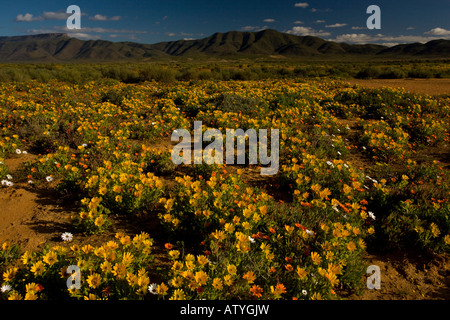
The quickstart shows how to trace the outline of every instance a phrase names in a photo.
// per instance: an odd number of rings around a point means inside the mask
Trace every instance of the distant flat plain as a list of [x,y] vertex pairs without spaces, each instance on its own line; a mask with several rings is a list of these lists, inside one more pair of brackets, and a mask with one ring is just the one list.
[[366,79],[357,79],[345,80],[349,83],[353,85],[358,85],[363,87],[376,88],[380,88],[385,86],[395,88],[402,88],[413,93],[435,95],[446,94],[450,94],[450,79],[447,78],[443,79],[438,79],[432,78],[434,79]]

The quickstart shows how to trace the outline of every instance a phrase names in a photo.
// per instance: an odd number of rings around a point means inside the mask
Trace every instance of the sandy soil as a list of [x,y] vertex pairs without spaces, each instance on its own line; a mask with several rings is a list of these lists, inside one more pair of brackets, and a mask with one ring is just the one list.
[[367,256],[366,261],[368,265],[375,265],[380,268],[381,280],[380,289],[372,289],[364,288],[361,295],[353,294],[346,298],[357,300],[450,300],[450,255],[446,254],[433,257],[426,257],[415,254],[410,254],[398,251],[385,254],[372,254]]
[[380,88],[384,86],[388,87],[397,88],[402,88],[413,93],[435,95],[446,94],[450,94],[450,79],[373,79],[365,80],[354,79],[345,81],[351,84],[364,87],[375,88]]
[[25,249],[34,249],[40,247],[45,244],[58,241],[61,233],[69,229],[70,218],[70,211],[68,206],[64,207],[63,202],[50,191],[50,188],[44,188],[29,184],[27,181],[17,181],[20,175],[19,171],[24,162],[33,159],[34,155],[28,154],[26,155],[19,155],[4,161],[11,173],[14,185],[11,187],[0,186],[0,243],[7,241],[19,244]]

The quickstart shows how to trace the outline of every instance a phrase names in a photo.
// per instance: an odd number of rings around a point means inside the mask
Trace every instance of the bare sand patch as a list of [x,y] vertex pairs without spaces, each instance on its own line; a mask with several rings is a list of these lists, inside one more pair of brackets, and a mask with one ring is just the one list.
[[389,87],[394,88],[402,88],[413,93],[422,94],[435,95],[446,94],[450,94],[450,79],[370,79],[366,80],[358,79],[354,79],[350,80],[345,80],[352,85],[356,85],[364,87],[373,88]]

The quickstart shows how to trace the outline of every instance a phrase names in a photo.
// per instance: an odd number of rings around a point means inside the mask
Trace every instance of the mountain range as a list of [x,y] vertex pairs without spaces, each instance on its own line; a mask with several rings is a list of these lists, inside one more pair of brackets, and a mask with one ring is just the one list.
[[398,57],[421,58],[450,58],[450,40],[433,40],[424,44],[420,43],[402,44],[391,47],[374,44],[351,44],[329,41],[313,36],[298,36],[269,29],[257,32],[244,32],[232,31],[224,33],[216,33],[206,38],[195,40],[181,40],[151,44],[145,44],[133,42],[113,42],[101,40],[80,40],[63,33],[52,33],[33,35],[0,37],[0,62],[42,62],[99,61],[150,60],[174,57],[210,57],[271,56],[290,58],[297,58],[310,57],[324,59],[335,57],[384,57],[389,58]]

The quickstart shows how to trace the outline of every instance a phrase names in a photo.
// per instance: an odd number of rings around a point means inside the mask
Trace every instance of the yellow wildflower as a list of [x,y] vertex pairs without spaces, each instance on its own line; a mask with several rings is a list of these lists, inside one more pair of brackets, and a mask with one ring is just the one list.
[[43,261],[49,265],[51,265],[57,262],[58,261],[56,252],[50,251],[44,256],[43,257]]
[[94,273],[90,275],[89,275],[86,280],[89,286],[90,287],[94,289],[100,286],[101,282],[101,276],[99,274],[95,273]]
[[311,252],[311,258],[313,262],[313,263],[318,264],[320,264],[321,260],[321,259],[320,255],[316,252]]
[[30,269],[33,274],[37,276],[43,274],[45,270],[45,267],[42,261],[39,261],[32,265],[32,267]]

